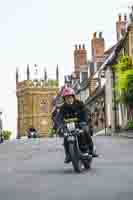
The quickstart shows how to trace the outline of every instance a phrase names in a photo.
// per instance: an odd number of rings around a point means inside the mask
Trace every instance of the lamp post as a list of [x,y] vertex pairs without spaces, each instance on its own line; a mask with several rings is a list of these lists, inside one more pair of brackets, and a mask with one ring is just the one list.
[[0,143],[3,143],[4,139],[3,140],[2,128],[3,130],[2,125],[2,111],[0,111]]

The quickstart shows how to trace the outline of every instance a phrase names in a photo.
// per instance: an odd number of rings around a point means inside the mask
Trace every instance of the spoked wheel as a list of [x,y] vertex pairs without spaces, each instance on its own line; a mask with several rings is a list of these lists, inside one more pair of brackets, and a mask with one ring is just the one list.
[[73,144],[69,144],[69,151],[71,158],[73,167],[75,172],[80,173],[82,170],[82,162],[79,157],[77,149],[75,145],[76,144],[71,143]]

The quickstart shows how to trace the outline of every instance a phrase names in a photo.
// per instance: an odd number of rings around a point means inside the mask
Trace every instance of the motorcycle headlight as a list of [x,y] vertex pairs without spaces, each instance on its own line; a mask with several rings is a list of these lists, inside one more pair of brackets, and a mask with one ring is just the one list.
[[70,131],[74,131],[75,129],[75,123],[73,122],[69,123],[67,123],[67,129]]
[[64,136],[68,136],[68,133],[66,132],[65,131]]

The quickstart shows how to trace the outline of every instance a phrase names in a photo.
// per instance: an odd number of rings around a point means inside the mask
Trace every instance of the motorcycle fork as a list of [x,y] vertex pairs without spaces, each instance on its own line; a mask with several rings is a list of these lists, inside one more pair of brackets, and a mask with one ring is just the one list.
[[76,145],[78,154],[80,158],[80,160],[82,156],[81,151],[79,146],[78,137],[76,135]]
[[79,146],[78,137],[76,137],[76,145],[79,157],[81,160],[84,159],[86,159],[86,156],[84,157],[82,152],[81,151]]

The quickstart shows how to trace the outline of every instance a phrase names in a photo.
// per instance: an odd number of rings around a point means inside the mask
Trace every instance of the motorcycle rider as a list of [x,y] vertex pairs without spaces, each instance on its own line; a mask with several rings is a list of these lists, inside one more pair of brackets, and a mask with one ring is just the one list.
[[[60,111],[58,115],[58,124],[61,126],[59,127],[63,126],[64,122],[64,119],[67,119],[75,117],[79,118],[80,124],[82,121],[82,128],[84,131],[84,135],[86,144],[88,145],[89,153],[92,154],[93,157],[97,157],[98,156],[94,151],[93,146],[94,148],[93,142],[92,140],[90,131],[88,121],[88,113],[86,108],[83,102],[76,99],[75,93],[73,89],[71,88],[65,88],[63,91],[62,95],[64,99],[64,104],[61,106]],[[64,148],[66,156],[65,161],[65,163],[67,163],[71,161],[67,144],[67,140],[66,142],[64,138]]]

